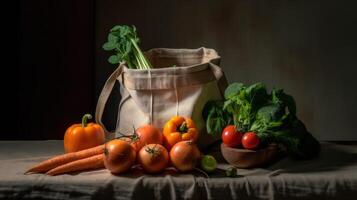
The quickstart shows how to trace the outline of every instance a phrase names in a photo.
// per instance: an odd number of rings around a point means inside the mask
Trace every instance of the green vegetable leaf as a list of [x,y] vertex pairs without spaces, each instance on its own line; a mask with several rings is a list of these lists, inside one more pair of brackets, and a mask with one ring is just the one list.
[[226,89],[224,95],[226,99],[229,99],[238,94],[239,94],[239,93],[244,86],[243,83],[233,83],[229,85]]
[[231,123],[231,118],[229,114],[223,110],[223,102],[221,101],[211,101],[207,102],[203,110],[202,114],[203,118],[206,122],[206,125],[207,133],[213,135],[217,135],[221,134],[221,133],[225,126],[226,126]]
[[[127,26],[124,27],[124,26],[120,29],[119,33],[120,37],[121,37],[123,38],[128,36],[131,37],[136,35],[137,34],[131,32],[133,31],[131,27]],[[133,33],[132,34],[132,35],[129,34]]]
[[112,28],[109,33],[107,39],[109,40],[103,45],[103,49],[107,51],[114,51],[114,55],[110,56],[108,60],[111,64],[116,64],[122,61],[126,63],[129,68],[146,69],[151,68],[151,64],[143,54],[141,50],[138,45],[139,39],[137,36],[136,29],[133,25],[132,27],[125,25],[119,26],[117,25]]
[[115,26],[109,31],[114,32],[120,30],[122,26],[118,25]]
[[125,46],[125,52],[128,53],[132,51],[132,43],[131,42],[127,42]]
[[258,132],[264,132],[268,130],[271,130],[280,126],[283,124],[283,116],[285,112],[285,110],[278,104],[271,104],[260,108],[256,114],[255,120],[250,128],[251,131]]
[[117,55],[113,55],[108,58],[108,62],[112,64],[118,64],[120,61],[119,57]]
[[271,97],[272,95],[272,102],[278,104],[282,104],[288,107],[290,113],[294,115],[296,115],[296,104],[294,98],[290,95],[286,94],[282,89],[278,90],[274,89],[272,91]]
[[280,120],[282,116],[283,116],[285,112],[283,108],[283,107],[278,104],[272,104],[260,108],[257,113],[256,116],[256,120],[261,120],[265,122],[276,121]]
[[116,46],[116,44],[112,42],[108,42],[104,43],[102,47],[103,47],[103,49],[107,51],[112,50],[116,48],[115,44]]
[[109,33],[108,36],[108,42],[115,44],[117,42],[118,38],[118,37],[111,33]]
[[313,137],[311,133],[307,132],[306,131],[306,136],[303,138],[299,139],[299,143],[298,150],[290,153],[295,159],[309,159],[317,157],[320,151],[320,143]]
[[253,111],[257,111],[260,107],[266,104],[268,100],[268,96],[266,88],[262,83],[257,83],[250,86],[246,89],[246,97],[252,106]]

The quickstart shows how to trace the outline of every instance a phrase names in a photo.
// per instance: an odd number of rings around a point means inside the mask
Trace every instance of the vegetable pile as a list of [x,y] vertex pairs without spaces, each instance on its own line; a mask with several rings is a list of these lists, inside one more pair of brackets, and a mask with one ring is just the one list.
[[224,100],[220,101],[212,101],[207,103],[202,114],[206,122],[207,132],[213,135],[220,134],[224,128],[229,125],[234,125],[238,131],[243,133],[252,132],[258,136],[261,144],[278,143],[284,145],[288,153],[293,157],[299,159],[307,159],[317,156],[320,150],[319,142],[308,132],[302,121],[300,121],[296,115],[296,106],[294,98],[286,93],[281,89],[274,89],[268,94],[266,87],[262,83],[258,83],[248,86],[241,83],[232,83],[225,91]]
[[108,35],[108,41],[103,45],[103,49],[107,51],[114,51],[115,54],[110,56],[108,59],[109,63],[113,64],[117,64],[121,62],[126,62],[127,66],[132,69],[148,69],[152,68],[150,63],[142,52],[138,44],[140,40],[137,36],[135,25],[131,27],[126,25],[119,26],[121,25],[115,25],[110,31]]
[[[202,169],[207,172],[213,172],[216,168],[216,160],[211,156],[203,156],[195,143],[198,138],[199,134],[192,119],[180,116],[175,116],[166,122],[164,129],[165,135],[159,129],[152,125],[145,125],[133,130],[133,134],[129,135],[124,135],[100,145],[81,150],[67,151],[67,146],[65,145],[67,153],[53,157],[38,164],[29,169],[26,173],[44,173],[51,176],[79,171],[107,168],[111,173],[116,174],[124,173],[135,167],[141,167],[145,172],[153,174],[162,172],[171,165],[177,170],[183,172],[194,170],[202,171],[197,168],[199,162]],[[69,143],[74,147],[78,146],[82,147],[82,144],[91,139],[96,139],[95,135],[102,136],[102,132],[95,129],[91,130],[91,134],[87,134],[83,129],[101,125],[94,124],[90,127],[86,126],[86,120],[91,115],[87,114],[83,118],[82,128],[77,123],[73,131],[71,127],[66,131],[66,135],[72,134],[72,137],[66,136],[65,142]],[[76,139],[76,134],[80,139]]]

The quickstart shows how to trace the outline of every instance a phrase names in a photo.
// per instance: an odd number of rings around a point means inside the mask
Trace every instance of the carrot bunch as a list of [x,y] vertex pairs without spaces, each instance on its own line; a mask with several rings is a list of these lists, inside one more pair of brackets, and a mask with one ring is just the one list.
[[100,145],[95,147],[75,152],[59,155],[44,161],[34,166],[25,172],[25,174],[30,173],[44,173],[52,176],[71,172],[78,171],[104,168],[104,145]]

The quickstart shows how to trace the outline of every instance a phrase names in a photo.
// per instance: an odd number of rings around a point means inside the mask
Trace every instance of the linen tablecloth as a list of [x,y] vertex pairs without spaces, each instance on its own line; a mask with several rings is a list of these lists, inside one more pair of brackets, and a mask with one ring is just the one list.
[[[142,199],[265,199],[357,199],[357,146],[347,145],[340,145],[329,143],[322,143],[322,150],[318,159],[304,161],[295,161],[288,157],[283,158],[266,168],[246,169],[238,169],[239,176],[235,178],[224,177],[224,171],[219,170],[208,178],[198,173],[188,174],[179,174],[165,173],[158,175],[147,175],[139,173],[129,173],[118,176],[112,175],[106,169],[52,177],[40,174],[23,175],[23,173],[31,166],[54,155],[63,153],[63,141],[0,141],[0,199],[7,199]],[[220,161],[219,168],[224,169],[230,166],[218,158]]]

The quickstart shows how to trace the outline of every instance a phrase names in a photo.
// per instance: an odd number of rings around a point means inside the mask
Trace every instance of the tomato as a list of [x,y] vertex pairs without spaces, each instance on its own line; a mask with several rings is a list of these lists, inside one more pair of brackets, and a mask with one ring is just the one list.
[[93,117],[89,114],[85,114],[82,118],[82,123],[80,124],[75,124],[69,127],[66,131],[64,137],[64,148],[66,153],[74,152],[94,147],[103,144],[105,141],[105,134],[103,129],[99,124],[93,123],[87,123],[87,120],[92,118]]
[[139,151],[138,158],[139,162],[146,172],[151,173],[158,173],[162,171],[167,167],[169,160],[169,156],[167,151],[166,148],[159,144],[149,144],[145,146]]
[[152,125],[145,125],[140,127],[135,131],[138,137],[138,141],[134,142],[134,145],[136,146],[136,150],[138,153],[141,149],[143,147],[148,144],[162,144],[163,142],[163,136],[159,129]]
[[116,174],[122,173],[128,170],[132,167],[135,162],[136,156],[136,152],[133,146],[131,145],[127,142],[122,140],[116,139],[109,142],[105,145],[105,153],[104,164],[105,166],[111,173]]
[[193,170],[196,165],[199,161],[201,157],[201,153],[195,144],[191,141],[182,141],[175,144],[170,151],[170,155],[171,163],[180,171],[184,171],[182,172]]
[[247,149],[251,149],[251,150],[255,149],[259,146],[260,142],[259,137],[253,132],[248,132],[244,134],[242,141],[243,147]]
[[236,130],[235,126],[231,125],[227,125],[229,126],[226,126],[222,133],[222,139],[223,143],[230,147],[236,147],[242,144],[242,138],[243,134],[240,132]]
[[122,140],[130,144],[134,148],[137,153],[140,149],[138,149],[138,142],[136,142],[136,140],[130,137],[119,137],[118,139]]

